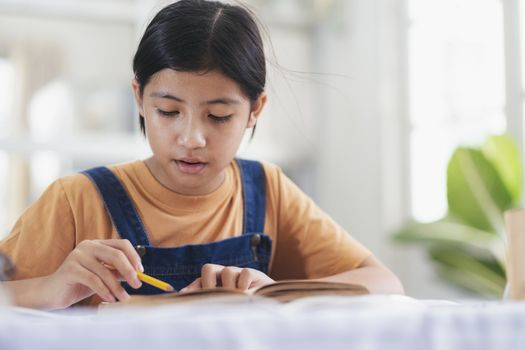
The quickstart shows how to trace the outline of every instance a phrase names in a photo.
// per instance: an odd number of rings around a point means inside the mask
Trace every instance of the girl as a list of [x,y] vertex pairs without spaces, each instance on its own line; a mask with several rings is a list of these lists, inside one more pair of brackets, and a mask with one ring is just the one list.
[[148,294],[156,291],[137,280],[136,269],[165,281],[182,291],[220,286],[243,289],[256,287],[282,279],[314,279],[361,283],[372,292],[403,293],[398,279],[367,250],[327,216],[274,165],[234,158],[246,129],[255,127],[267,100],[264,90],[266,71],[262,40],[253,16],[242,7],[201,0],[181,0],[162,9],[147,27],[134,58],[132,87],[140,115],[140,126],[150,145],[153,156],[143,161],[92,169],[83,173],[59,179],[24,213],[0,248],[14,260],[17,268],[14,282],[3,282],[13,293],[15,303],[22,306],[49,309],[64,308],[79,302],[94,304],[104,301],[125,300],[132,293]]

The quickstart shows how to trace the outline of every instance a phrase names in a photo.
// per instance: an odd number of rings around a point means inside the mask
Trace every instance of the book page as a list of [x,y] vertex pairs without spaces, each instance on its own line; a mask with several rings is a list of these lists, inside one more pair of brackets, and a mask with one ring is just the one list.
[[250,293],[241,291],[241,290],[218,287],[219,288],[201,289],[185,293],[173,292],[155,295],[132,295],[128,300],[120,302],[112,303],[104,302],[100,304],[99,308],[110,308],[126,306],[145,306],[192,302],[196,301],[203,302],[211,302],[220,301],[222,302],[250,300]]
[[198,301],[199,303],[206,302],[244,302],[259,298],[271,300],[275,302],[287,302],[301,298],[315,296],[355,296],[370,293],[364,286],[354,284],[319,281],[297,280],[286,280],[273,283],[257,288],[250,289],[245,291],[221,287],[206,289],[201,289],[185,293],[173,292],[156,295],[133,295],[126,301],[114,303],[102,303],[98,308],[111,308],[125,306],[144,306],[191,302]]
[[334,296],[353,296],[369,294],[369,291],[363,286],[355,284],[320,281],[296,280],[284,280],[258,288],[252,293],[257,296],[272,298],[276,299],[282,302],[286,302],[301,298],[313,296],[331,295]]

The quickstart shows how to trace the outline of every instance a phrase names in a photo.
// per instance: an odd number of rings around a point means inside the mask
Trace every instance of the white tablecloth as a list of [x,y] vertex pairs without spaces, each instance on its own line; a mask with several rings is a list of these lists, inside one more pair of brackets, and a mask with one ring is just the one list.
[[499,349],[525,349],[525,303],[482,302],[476,303],[454,303],[443,301],[424,301],[398,296],[364,296],[355,298],[330,297],[305,299],[287,304],[267,302],[222,303],[206,302],[180,304],[146,309],[109,310],[103,313],[77,310],[53,314],[17,308],[0,309],[0,349],[139,349],[143,350],[196,348],[203,349],[444,349]]

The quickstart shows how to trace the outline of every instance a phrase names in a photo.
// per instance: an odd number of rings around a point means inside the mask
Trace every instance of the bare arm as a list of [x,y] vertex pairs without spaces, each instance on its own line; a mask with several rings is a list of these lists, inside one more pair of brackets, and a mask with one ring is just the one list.
[[376,258],[372,255],[367,258],[355,269],[327,277],[321,278],[319,280],[360,284],[366,287],[371,293],[382,294],[404,294],[404,290],[400,281],[394,273],[392,272]]
[[[1,282],[3,286],[11,296],[15,305],[31,308],[46,309],[58,309],[65,308],[94,294],[98,294],[102,300],[110,302],[127,299],[129,296],[119,282],[125,279],[132,288],[139,288],[141,284],[136,274],[136,270],[142,270],[140,258],[128,240],[111,239],[109,240],[87,240],[80,243],[67,257],[60,267],[52,274],[48,276],[7,282]],[[112,266],[111,270],[103,264]]]
[[6,290],[7,293],[14,305],[30,308],[39,309],[56,309],[60,307],[51,303],[54,297],[47,295],[45,285],[46,277],[39,277],[30,279],[15,281],[2,282],[0,287]]

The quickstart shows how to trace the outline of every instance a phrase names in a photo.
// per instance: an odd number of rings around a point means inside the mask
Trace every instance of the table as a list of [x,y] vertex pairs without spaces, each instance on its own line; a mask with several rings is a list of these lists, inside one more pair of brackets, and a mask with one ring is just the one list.
[[525,302],[475,302],[455,303],[446,301],[418,300],[407,297],[388,295],[369,295],[358,297],[321,297],[307,298],[287,304],[279,304],[271,301],[233,302],[196,302],[149,308],[117,309],[97,313],[93,310],[70,310],[59,313],[48,313],[10,307],[0,310],[0,349],[159,349],[364,349],[477,349],[525,349]]

